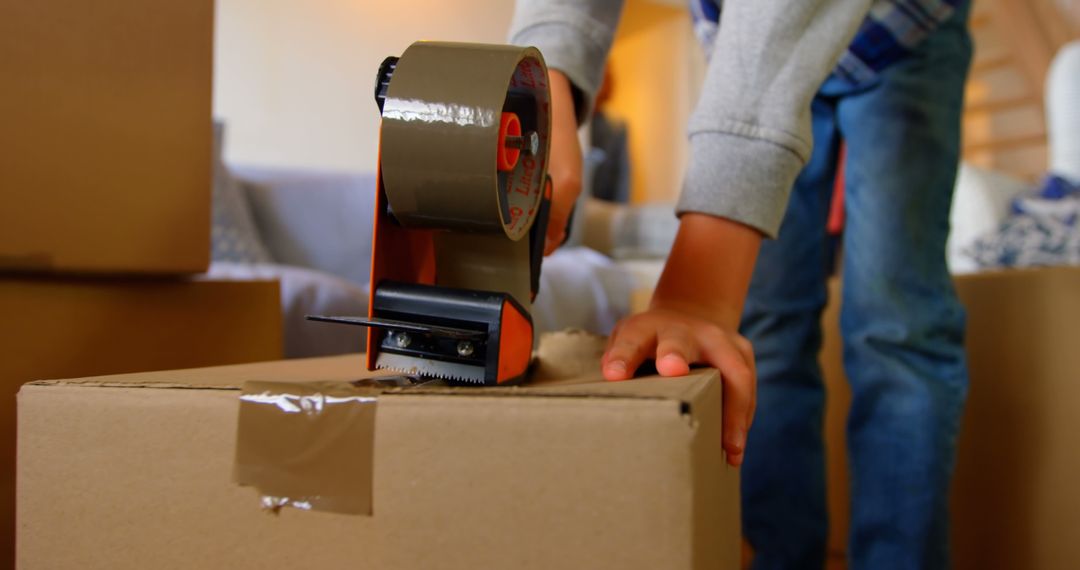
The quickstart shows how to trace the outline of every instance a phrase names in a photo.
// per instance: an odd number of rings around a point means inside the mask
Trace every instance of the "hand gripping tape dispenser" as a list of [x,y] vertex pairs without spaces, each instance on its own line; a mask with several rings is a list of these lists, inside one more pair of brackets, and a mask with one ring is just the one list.
[[529,47],[431,42],[416,42],[399,57],[386,58],[378,73],[375,97],[382,115],[371,277],[372,289],[367,317],[308,317],[314,320],[368,326],[367,369],[390,369],[409,374],[473,385],[504,385],[522,380],[530,364],[534,335],[530,309],[538,287],[551,192],[546,170],[550,133],[550,99],[546,67],[539,50]]

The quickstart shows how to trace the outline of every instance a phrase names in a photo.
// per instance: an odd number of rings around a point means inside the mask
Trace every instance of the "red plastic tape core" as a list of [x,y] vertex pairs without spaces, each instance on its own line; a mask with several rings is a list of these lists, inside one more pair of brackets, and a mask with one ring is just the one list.
[[504,111],[501,115],[498,140],[497,163],[498,170],[504,172],[513,170],[517,164],[520,154],[520,149],[516,148],[508,148],[506,145],[506,140],[508,136],[521,136],[521,127],[519,117],[514,113]]

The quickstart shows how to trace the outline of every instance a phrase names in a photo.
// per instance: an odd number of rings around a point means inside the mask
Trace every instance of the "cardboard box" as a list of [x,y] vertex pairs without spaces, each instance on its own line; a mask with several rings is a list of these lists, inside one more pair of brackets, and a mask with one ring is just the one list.
[[37,379],[79,376],[271,360],[280,357],[282,340],[280,300],[276,281],[111,280],[27,278],[0,278],[0,393],[4,396],[0,410],[0,567],[8,567],[14,559],[15,395],[22,383]]
[[822,316],[823,342],[819,358],[826,387],[826,409],[824,431],[824,441],[826,452],[826,495],[829,519],[829,532],[827,552],[830,559],[844,559],[847,549],[848,534],[850,527],[850,501],[846,438],[846,420],[851,401],[851,394],[844,371],[842,353],[842,340],[839,330],[840,300],[840,281],[834,278],[828,284],[828,302]]
[[138,0],[36,0],[32,2],[5,2],[0,24],[0,114],[3,118],[0,140],[0,270],[107,273],[199,273],[209,264],[212,121],[213,2],[209,0],[172,0],[145,2]]
[[[590,352],[587,365],[570,366],[571,378],[552,377],[518,388],[407,388],[377,393],[371,429],[370,490],[357,478],[358,490],[370,493],[372,515],[346,515],[284,508],[276,517],[261,510],[255,490],[232,483],[241,386],[245,381],[344,382],[367,376],[360,355],[25,385],[19,394],[19,441],[18,564],[20,568],[262,568],[497,569],[611,568],[628,569],[736,569],[739,559],[738,470],[725,466],[721,449],[721,390],[716,371],[704,370],[682,379],[649,378],[620,383],[602,382]],[[567,372],[565,357],[548,362]]]
[[[969,396],[961,430],[952,495],[952,538],[954,567],[958,569],[1008,568],[1072,569],[1080,558],[1080,488],[1075,484],[1080,470],[1080,447],[1075,438],[1080,429],[1080,267],[1063,267],[1008,271],[959,276],[954,282],[968,313]],[[844,428],[850,393],[843,371],[837,321],[838,309],[834,301],[823,318],[826,339],[822,359],[829,396],[826,424],[826,443],[829,454],[830,553],[843,555],[849,526],[847,469]],[[831,300],[838,300],[839,290],[834,283]]]
[[1074,569],[1080,561],[1080,448],[1076,435],[1080,433],[1080,266],[974,275],[956,282],[969,314],[968,348],[971,383],[961,434],[952,497],[953,555],[958,569],[1009,568]]

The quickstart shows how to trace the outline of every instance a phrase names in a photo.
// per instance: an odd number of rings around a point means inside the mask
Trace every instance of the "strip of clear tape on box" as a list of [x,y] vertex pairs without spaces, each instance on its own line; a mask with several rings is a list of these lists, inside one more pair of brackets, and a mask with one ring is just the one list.
[[[358,515],[372,515],[372,479],[375,417],[378,391],[375,382],[246,382],[241,393],[233,480],[240,485],[253,487],[259,494],[262,507],[276,513],[283,507]],[[396,377],[385,380],[387,386],[401,385],[406,379]]]

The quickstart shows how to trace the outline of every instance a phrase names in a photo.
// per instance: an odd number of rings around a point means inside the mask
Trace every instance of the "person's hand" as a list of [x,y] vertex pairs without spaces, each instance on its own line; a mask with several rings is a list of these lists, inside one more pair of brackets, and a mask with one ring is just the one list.
[[657,370],[662,376],[680,376],[688,374],[692,363],[704,363],[720,370],[723,384],[723,446],[730,464],[736,467],[742,463],[747,433],[751,423],[756,401],[756,376],[752,346],[748,340],[734,332],[726,331],[712,322],[682,311],[666,309],[651,309],[621,322],[613,332],[601,362],[604,377],[611,382],[630,379],[645,359],[654,357]]
[[601,363],[605,379],[614,381],[631,379],[644,359],[655,358],[657,371],[665,377],[688,374],[690,365],[700,362],[720,370],[723,391],[723,446],[730,464],[737,467],[743,461],[746,439],[756,404],[756,374],[751,344],[736,332],[744,301],[762,236],[756,229],[726,219],[697,213],[685,213],[681,218],[679,231],[648,311],[624,320],[615,327]]
[[550,216],[548,224],[545,247],[545,255],[549,255],[561,245],[566,236],[567,224],[574,205],[581,191],[582,179],[582,153],[577,133],[577,122],[570,81],[561,72],[552,69],[548,71],[551,94],[551,136],[548,167],[548,173],[552,178],[553,194]]

